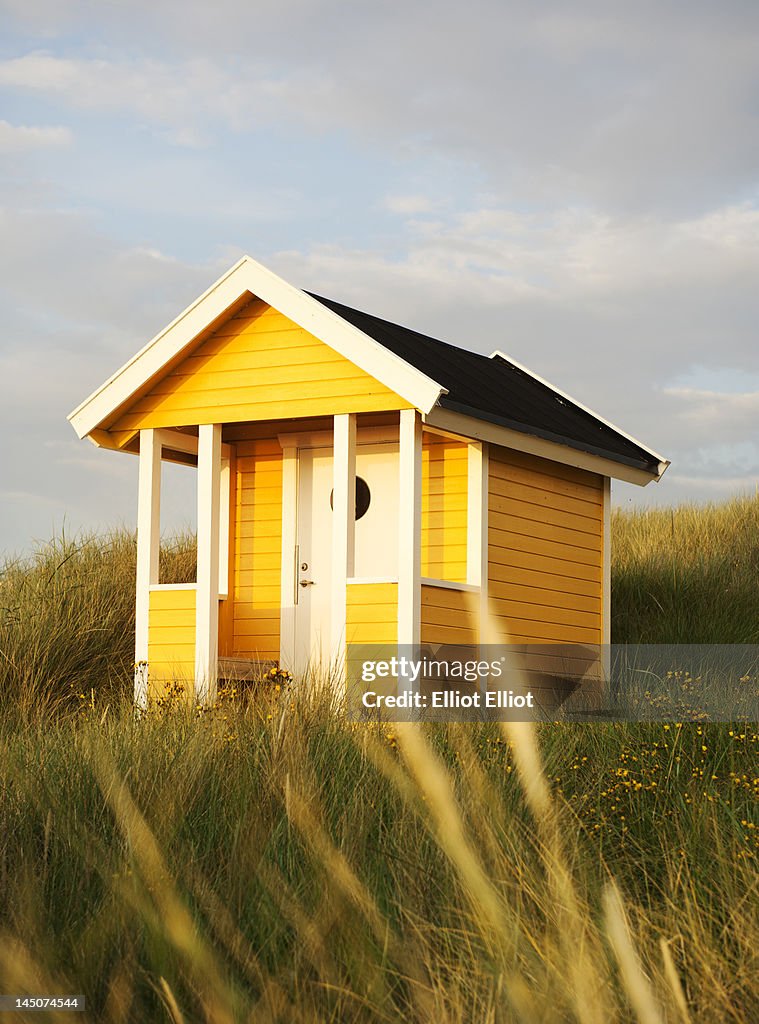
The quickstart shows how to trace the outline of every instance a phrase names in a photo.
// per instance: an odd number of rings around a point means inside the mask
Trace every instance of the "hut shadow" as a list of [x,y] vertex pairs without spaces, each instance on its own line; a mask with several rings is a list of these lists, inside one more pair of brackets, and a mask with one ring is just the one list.
[[556,644],[504,644],[487,646],[440,644],[423,646],[421,650],[427,669],[420,679],[420,691],[426,703],[426,719],[447,721],[520,720],[540,720],[553,721],[561,718],[594,717],[602,714],[605,677],[602,645]]

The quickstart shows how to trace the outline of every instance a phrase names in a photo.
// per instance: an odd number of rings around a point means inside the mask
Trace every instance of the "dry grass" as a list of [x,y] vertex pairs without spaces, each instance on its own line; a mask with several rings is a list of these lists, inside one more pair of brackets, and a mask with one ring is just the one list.
[[759,498],[746,496],[722,503],[639,510],[616,510],[612,517],[612,640],[616,643],[759,643],[759,603],[756,598],[756,581],[759,570]]
[[[0,989],[87,993],[93,1021],[500,1021],[593,1022],[680,1020],[753,1022],[759,1013],[756,830],[747,828],[759,791],[759,781],[736,782],[756,768],[759,736],[736,742],[720,727],[680,727],[676,746],[664,751],[661,787],[619,790],[613,813],[603,792],[617,784],[618,751],[667,741],[661,726],[556,726],[519,734],[463,724],[385,728],[350,726],[315,697],[296,701],[281,691],[242,707],[226,702],[198,719],[178,710],[135,721],[129,708],[86,706],[75,717],[16,728],[4,722],[0,760],[0,876],[4,898],[0,918]],[[710,747],[709,779],[673,780],[674,758],[696,761],[702,745]]]
[[[123,693],[131,673],[131,538],[120,536],[53,547],[3,574],[0,631],[0,878],[0,991],[85,992],[91,1021],[432,1022],[446,1024],[692,1022],[751,1024],[759,1018],[757,897],[759,738],[755,725],[517,725],[358,726],[344,721],[322,695],[270,690],[247,702],[223,693],[216,708],[202,715],[163,708],[137,721]],[[618,554],[642,565],[641,524],[617,521]],[[179,545],[176,572],[188,571]]]

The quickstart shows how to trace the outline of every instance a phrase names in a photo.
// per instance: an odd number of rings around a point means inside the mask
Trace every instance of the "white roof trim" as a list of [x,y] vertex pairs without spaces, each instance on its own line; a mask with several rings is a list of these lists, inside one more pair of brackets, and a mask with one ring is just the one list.
[[246,255],[239,260],[206,291],[71,413],[68,418],[80,438],[85,437],[124,404],[188,346],[208,326],[248,292],[275,308],[301,327],[354,363],[422,412],[429,412],[447,390],[309,295],[290,284]]
[[499,350],[491,353],[490,358],[500,357],[513,365],[569,402],[581,409],[648,453],[659,463],[656,477],[657,481],[662,475],[672,462],[658,453],[602,416],[539,375],[510,356]]
[[605,476],[626,481],[640,486],[644,486],[659,478],[649,472],[622,464],[611,459],[584,452],[574,448],[468,415],[443,408],[437,407],[423,417],[425,426],[437,427],[458,435],[464,440],[477,440],[490,443]]

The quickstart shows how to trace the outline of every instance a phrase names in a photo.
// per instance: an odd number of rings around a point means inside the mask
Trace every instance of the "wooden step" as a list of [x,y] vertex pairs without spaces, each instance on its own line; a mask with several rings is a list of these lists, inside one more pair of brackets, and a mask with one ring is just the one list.
[[260,681],[272,669],[278,667],[277,662],[270,660],[249,659],[241,658],[218,658],[218,672],[219,680],[227,682],[232,681],[240,682],[247,681]]

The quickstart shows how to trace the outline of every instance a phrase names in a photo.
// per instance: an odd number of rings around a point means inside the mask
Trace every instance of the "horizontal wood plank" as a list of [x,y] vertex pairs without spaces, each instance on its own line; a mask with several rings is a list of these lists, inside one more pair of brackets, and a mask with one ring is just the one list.
[[519,547],[506,548],[492,545],[489,548],[489,578],[504,581],[511,580],[510,572],[514,569],[522,569],[581,580],[586,582],[601,583],[601,566],[597,564],[578,562],[549,555],[528,551]]
[[491,542],[497,545],[501,543],[508,545],[514,537],[535,538],[562,543],[571,548],[580,549],[595,553],[596,560],[600,558],[602,539],[600,528],[597,532],[591,533],[572,529],[524,517],[512,516],[501,518],[493,517],[489,532]]

